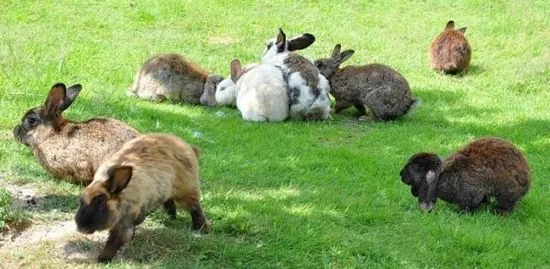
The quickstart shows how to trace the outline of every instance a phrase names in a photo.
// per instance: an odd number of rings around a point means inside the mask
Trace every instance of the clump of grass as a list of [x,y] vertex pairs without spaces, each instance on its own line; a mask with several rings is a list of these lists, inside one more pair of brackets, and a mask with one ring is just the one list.
[[0,189],[0,231],[3,231],[11,227],[16,227],[24,223],[27,218],[26,218],[24,213],[18,210],[13,207],[13,201],[14,199],[10,192],[5,189]]

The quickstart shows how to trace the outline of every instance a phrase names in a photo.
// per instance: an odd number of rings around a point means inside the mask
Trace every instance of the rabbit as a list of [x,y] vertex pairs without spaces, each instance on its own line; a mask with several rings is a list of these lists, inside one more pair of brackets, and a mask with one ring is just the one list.
[[293,52],[294,51],[303,49],[308,47],[315,41],[315,37],[307,33],[289,40],[286,39],[286,36],[281,27],[276,38],[268,42],[261,63],[274,65],[283,72],[283,76],[287,84],[287,90],[289,98],[290,108],[290,117],[294,119],[319,120],[325,120],[329,118],[330,106],[330,100],[328,95],[330,88],[328,81],[325,77],[321,75],[313,63],[304,57]]
[[237,59],[232,62],[232,73],[241,74],[235,86],[236,105],[242,115],[243,119],[251,121],[281,121],[286,119],[289,115],[289,102],[286,88],[287,86],[281,70],[273,65],[263,64],[257,65],[251,70],[243,72],[240,67],[240,63]]
[[252,69],[258,65],[257,63],[248,64],[242,68],[239,60],[235,59],[231,62],[230,67],[231,73],[230,77],[224,79],[214,87],[209,88],[204,90],[203,99],[208,100],[207,105],[212,106],[223,105],[236,105],[236,97],[235,86],[238,79],[245,73]]
[[109,230],[109,235],[105,247],[98,257],[98,261],[104,263],[111,261],[121,246],[129,242],[133,238],[136,226],[142,223],[149,213],[162,205],[172,219],[176,219],[176,202],[191,214],[192,222],[192,229],[200,233],[208,233],[208,224],[200,203],[198,149],[173,135],[155,134],[141,136],[129,141],[117,152],[100,166],[95,174],[93,182],[85,189],[80,200],[80,204],[75,216],[78,231],[85,234],[91,234],[96,231]]
[[418,153],[411,157],[400,172],[401,179],[405,184],[410,185],[412,194],[417,197],[421,208],[426,211],[432,210],[438,198],[448,202],[457,204],[463,212],[470,212],[476,209],[483,203],[488,203],[491,196],[496,198],[496,210],[501,213],[506,214],[511,212],[518,201],[529,191],[531,182],[528,163],[522,152],[511,143],[502,139],[489,137],[476,140],[468,144],[462,149],[443,160],[434,153]]
[[322,75],[329,79],[330,85],[330,92],[336,100],[335,109],[335,114],[353,105],[358,111],[358,118],[366,114],[365,105],[369,108],[373,114],[375,120],[386,121],[395,119],[408,113],[417,107],[418,103],[417,99],[413,97],[407,81],[403,76],[393,69],[387,66],[380,64],[370,64],[359,66],[347,66],[343,68],[338,68],[342,63],[347,60],[354,54],[354,50],[347,50],[340,53],[341,45],[337,44],[334,48],[330,58],[318,59],[314,63]]
[[429,54],[431,67],[435,70],[450,74],[458,74],[467,71],[471,58],[471,47],[464,35],[466,27],[455,30],[455,25],[453,20],[450,20],[446,25],[445,29],[432,41]]
[[224,80],[222,76],[211,74],[189,61],[179,54],[161,54],[153,57],[146,61],[135,76],[134,83],[127,95],[129,95],[154,101],[162,101],[166,100],[179,101],[190,104],[197,104],[208,105],[208,100],[204,92],[211,88],[215,88],[220,81]]
[[51,89],[44,105],[28,110],[24,115],[20,123],[12,130],[15,140],[30,147],[41,166],[55,177],[67,180],[74,183],[89,183],[93,179],[93,175],[104,159],[118,150],[127,141],[140,135],[135,129],[117,120],[108,118],[95,118],[80,122],[72,121],[64,118],[62,114],[75,100],[82,88],[79,83],[68,88],[62,83],[56,83]]

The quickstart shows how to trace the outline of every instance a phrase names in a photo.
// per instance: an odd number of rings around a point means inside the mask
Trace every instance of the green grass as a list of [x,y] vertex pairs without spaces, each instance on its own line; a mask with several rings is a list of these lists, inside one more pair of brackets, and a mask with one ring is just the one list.
[[[0,6],[0,172],[6,180],[16,184],[31,183],[54,197],[40,210],[31,212],[36,220],[70,219],[76,207],[81,188],[52,178],[36,162],[29,149],[13,141],[11,130],[27,110],[42,103],[50,86],[59,81],[69,84],[82,83],[84,88],[77,101],[65,114],[68,118],[80,120],[101,116],[118,118],[145,132],[175,133],[201,148],[202,204],[212,223],[212,232],[207,236],[195,239],[189,231],[190,219],[183,211],[175,222],[156,211],[126,250],[123,259],[109,268],[144,267],[161,268],[355,268],[450,268],[492,267],[497,268],[538,268],[550,266],[550,254],[547,250],[550,236],[550,193],[548,153],[550,149],[550,34],[550,1],[347,1],[285,1],[7,1]],[[281,25],[290,37],[309,31],[317,36],[316,44],[300,53],[312,59],[328,56],[336,42],[357,51],[347,64],[382,63],[392,66],[407,78],[414,93],[424,102],[411,116],[392,123],[357,122],[351,118],[352,109],[330,121],[313,123],[291,122],[257,124],[243,121],[233,108],[207,108],[166,103],[156,104],[125,97],[125,93],[141,63],[156,53],[179,52],[211,71],[228,75],[230,59],[240,58],[243,63],[258,61],[265,41],[273,36]],[[498,136],[511,140],[526,153],[532,172],[532,189],[510,217],[503,218],[483,210],[471,215],[461,215],[456,208],[440,201],[432,214],[421,214],[407,187],[400,182],[398,172],[409,156],[420,151],[435,151],[444,156],[471,140],[483,136]],[[473,48],[471,71],[464,77],[441,76],[428,68],[427,50],[432,38],[440,32],[449,19],[454,19],[458,27],[468,26],[466,34]],[[4,256],[0,260],[8,264],[53,267],[75,267],[51,256],[55,246],[45,241],[35,251]],[[227,113],[226,117],[216,117],[218,109]],[[203,137],[193,137],[195,131],[201,132]]]

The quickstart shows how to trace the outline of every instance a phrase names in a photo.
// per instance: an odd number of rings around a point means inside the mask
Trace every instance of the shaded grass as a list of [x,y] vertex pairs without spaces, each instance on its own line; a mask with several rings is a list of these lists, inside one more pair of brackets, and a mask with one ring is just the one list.
[[[30,183],[50,195],[43,207],[29,211],[35,221],[69,219],[76,208],[81,187],[54,180],[37,164],[29,150],[13,141],[10,131],[26,110],[42,103],[50,86],[59,80],[68,84],[83,83],[84,89],[74,105],[65,113],[68,118],[83,120],[97,116],[118,118],[145,132],[166,132],[176,134],[201,148],[201,172],[204,210],[212,222],[212,232],[207,236],[195,239],[189,232],[190,218],[181,211],[176,221],[168,220],[161,211],[155,212],[144,224],[139,233],[112,268],[143,267],[269,268],[436,267],[545,267],[550,257],[545,248],[550,230],[546,205],[550,203],[550,185],[545,179],[550,172],[547,155],[550,149],[550,113],[547,108],[550,98],[549,5],[547,1],[511,2],[456,1],[445,3],[429,1],[404,3],[369,1],[332,2],[302,1],[248,2],[240,1],[88,2],[12,1],[0,6],[0,79],[3,83],[0,87],[0,172],[8,181],[20,184]],[[316,44],[301,53],[311,58],[327,57],[336,42],[357,51],[348,64],[379,62],[392,66],[407,78],[414,92],[424,103],[410,116],[391,123],[356,122],[348,111],[327,122],[287,122],[268,124],[245,123],[233,108],[207,108],[167,103],[156,104],[129,98],[124,94],[140,64],[157,52],[179,52],[215,73],[228,74],[229,60],[239,57],[243,63],[258,61],[265,40],[272,37],[280,25],[292,36],[309,31],[317,36]],[[533,173],[532,190],[509,218],[501,218],[483,210],[472,215],[461,215],[454,206],[439,202],[433,214],[421,214],[408,190],[398,179],[398,171],[409,156],[417,151],[433,151],[445,156],[472,139],[488,135],[499,136],[513,141],[526,153]],[[428,69],[427,49],[431,40],[452,17],[459,26],[468,26],[466,34],[473,48],[472,66],[468,75],[460,77],[442,76]],[[56,244],[45,242],[40,245],[0,255],[1,264],[19,266],[74,267],[52,254]],[[226,114],[222,118],[215,115],[219,109]]]

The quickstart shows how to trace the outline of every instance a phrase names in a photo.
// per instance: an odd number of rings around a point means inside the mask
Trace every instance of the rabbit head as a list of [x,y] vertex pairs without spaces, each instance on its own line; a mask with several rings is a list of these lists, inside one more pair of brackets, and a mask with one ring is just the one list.
[[209,74],[204,85],[204,88],[203,93],[200,98],[200,102],[202,105],[211,106],[216,106],[217,104],[215,97],[216,88],[224,79],[222,76],[213,74]]
[[279,54],[286,53],[307,48],[315,41],[315,37],[309,33],[305,33],[299,36],[293,38],[289,40],[286,39],[286,35],[280,27],[279,32],[275,38],[267,42],[266,47],[263,54],[263,60],[267,60]]
[[51,132],[60,130],[65,121],[62,116],[62,112],[71,105],[78,95],[82,88],[80,84],[73,85],[67,89],[63,83],[56,83],[51,89],[45,102],[42,106],[31,109],[25,113],[20,123],[13,130],[14,137],[18,142],[31,147],[41,143],[44,138]]
[[[451,21],[448,21],[446,25],[444,30],[446,31],[449,30],[454,30],[455,28],[455,22],[453,20],[449,20]],[[463,27],[457,30],[458,31],[464,34],[467,28],[468,27]]]
[[419,153],[412,156],[400,172],[401,180],[404,183],[411,186],[411,192],[413,196],[417,197],[421,208],[426,211],[430,211],[435,205],[437,198],[437,190],[440,172],[442,171],[443,162],[436,154],[430,153]]
[[242,70],[240,61],[237,59],[233,59],[230,64],[230,69],[231,73],[230,77],[223,79],[217,86],[214,93],[215,99],[217,105],[230,105],[235,104],[236,99],[235,86],[238,79]]
[[[87,187],[80,201],[80,205],[75,216],[75,220],[78,231],[88,234],[94,233],[96,231],[107,230],[113,227],[119,220],[123,214],[119,211],[119,193],[127,187],[132,177],[132,166],[112,166],[104,173],[97,173],[93,183]],[[99,179],[96,177],[104,177],[104,179]]]
[[341,44],[337,44],[334,48],[330,57],[331,58],[327,58],[319,59],[314,61],[314,65],[318,68],[320,73],[328,79],[338,69],[341,64],[347,60],[354,54],[354,50],[347,50],[343,52],[340,52],[341,48]]

